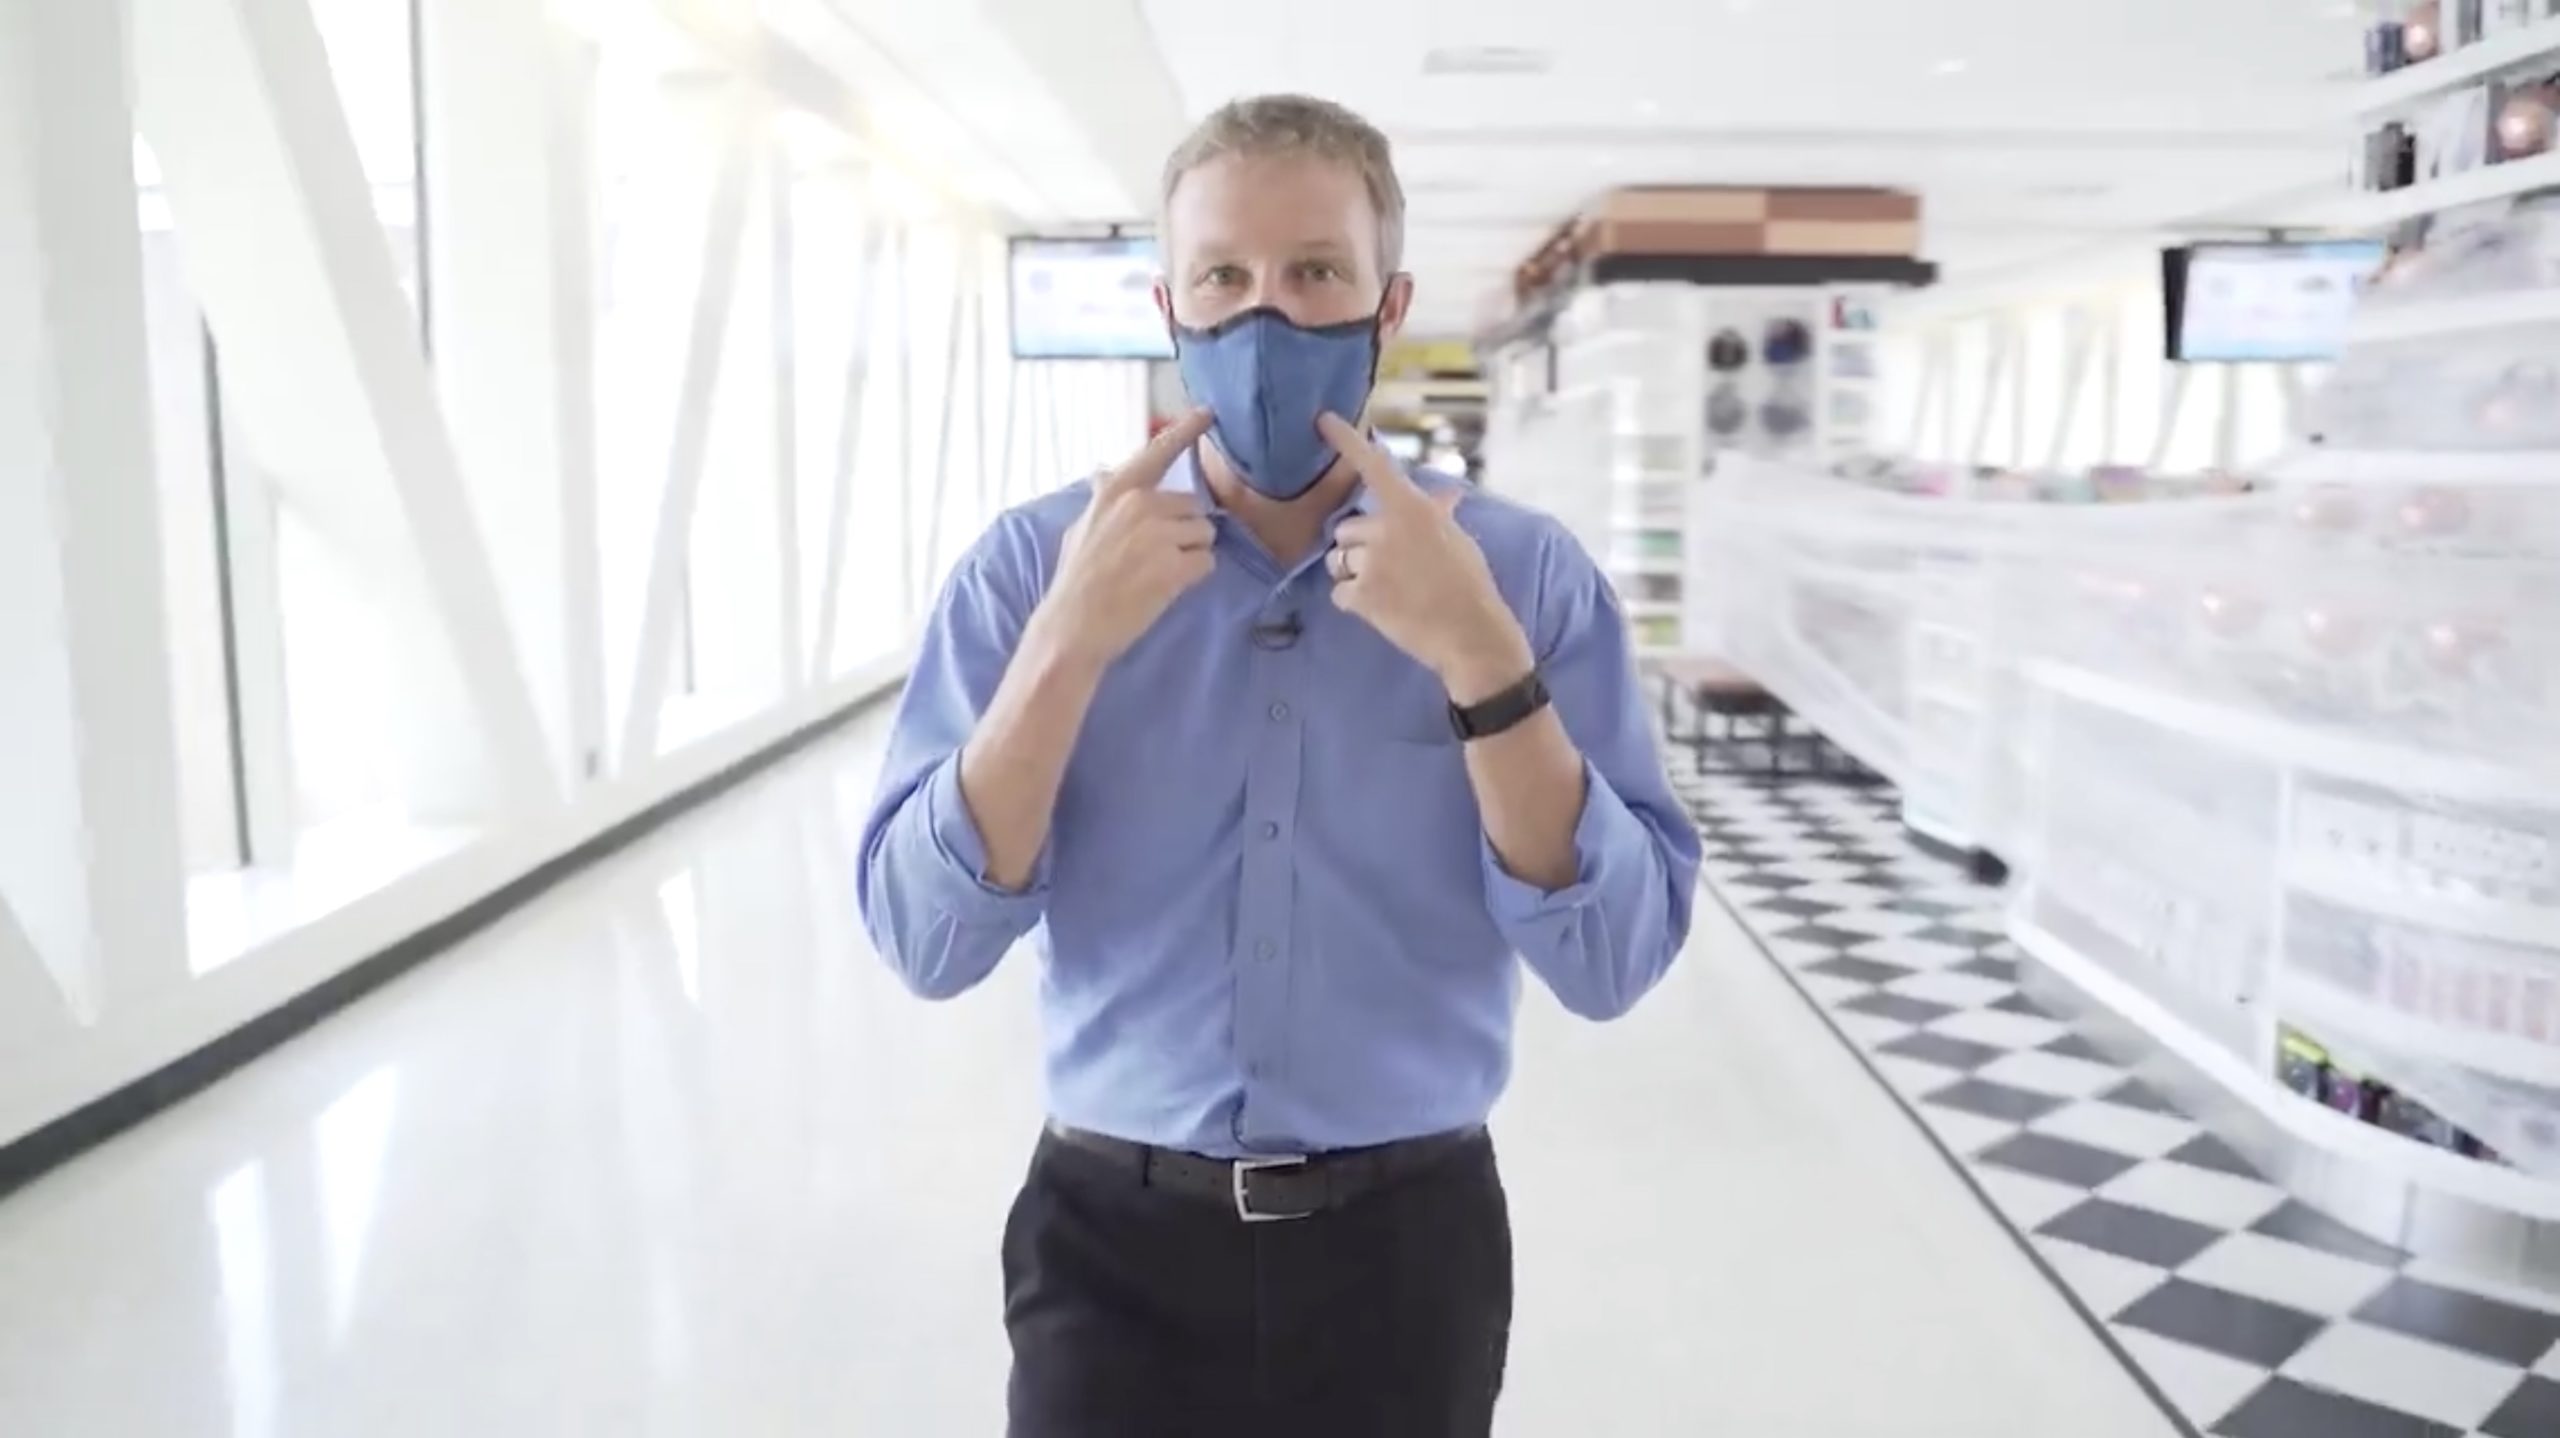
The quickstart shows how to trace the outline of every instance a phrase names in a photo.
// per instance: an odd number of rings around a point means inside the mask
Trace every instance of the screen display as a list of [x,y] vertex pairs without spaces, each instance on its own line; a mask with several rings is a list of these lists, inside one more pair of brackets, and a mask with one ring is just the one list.
[[1159,269],[1155,242],[1145,238],[1071,239],[1015,238],[1010,249],[1010,310],[1013,354],[1019,359],[1171,359],[1172,342],[1151,293]]
[[2323,241],[2295,243],[2197,245],[2184,252],[2183,296],[2174,282],[2170,292],[2171,358],[2191,362],[2296,362],[2334,359],[2345,338],[2358,298],[2385,258],[2379,241]]

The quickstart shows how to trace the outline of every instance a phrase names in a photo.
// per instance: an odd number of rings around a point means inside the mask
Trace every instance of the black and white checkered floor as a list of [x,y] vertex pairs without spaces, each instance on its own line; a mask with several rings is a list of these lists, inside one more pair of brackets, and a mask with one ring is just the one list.
[[2182,1428],[2223,1438],[2560,1438],[2560,1301],[2491,1294],[2348,1230],[2289,1198],[2201,1127],[2031,1003],[2016,985],[2019,956],[2002,938],[1999,894],[1913,846],[1899,825],[1891,790],[1687,774],[1686,786],[1705,833],[1709,881],[1779,967],[1939,1143],[1965,1177]]

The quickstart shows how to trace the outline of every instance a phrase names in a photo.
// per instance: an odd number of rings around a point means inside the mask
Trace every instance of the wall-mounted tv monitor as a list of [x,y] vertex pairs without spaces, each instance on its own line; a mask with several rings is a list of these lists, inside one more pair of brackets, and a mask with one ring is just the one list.
[[1009,284],[1012,352],[1021,360],[1168,359],[1174,356],[1171,341],[1151,294],[1159,268],[1155,242],[1148,238],[1016,238],[1010,245]]
[[2211,243],[2163,251],[2162,271],[2168,358],[2173,361],[2209,363],[2302,362],[2332,360],[2342,346],[2360,294],[2382,265],[2385,249],[2378,241],[2330,240],[2297,242]]

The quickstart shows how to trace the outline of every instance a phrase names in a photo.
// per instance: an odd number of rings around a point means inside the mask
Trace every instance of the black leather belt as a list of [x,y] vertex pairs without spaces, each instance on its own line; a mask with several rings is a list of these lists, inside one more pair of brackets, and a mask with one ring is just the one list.
[[1053,1123],[1048,1134],[1060,1144],[1112,1161],[1140,1185],[1165,1189],[1230,1207],[1241,1221],[1250,1223],[1304,1218],[1342,1206],[1423,1171],[1484,1140],[1485,1131],[1480,1125],[1374,1147],[1303,1156],[1264,1156],[1226,1161],[1150,1146]]

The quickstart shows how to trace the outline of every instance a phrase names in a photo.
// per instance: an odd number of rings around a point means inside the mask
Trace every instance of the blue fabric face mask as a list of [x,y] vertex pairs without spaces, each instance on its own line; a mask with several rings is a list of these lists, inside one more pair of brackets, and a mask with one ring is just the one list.
[[1373,384],[1379,355],[1380,316],[1313,328],[1299,326],[1274,307],[1258,307],[1206,328],[1174,327],[1180,372],[1191,399],[1213,411],[1212,438],[1252,490],[1282,502],[1300,497],[1318,481],[1338,456],[1315,427],[1318,416],[1326,411],[1358,424]]

